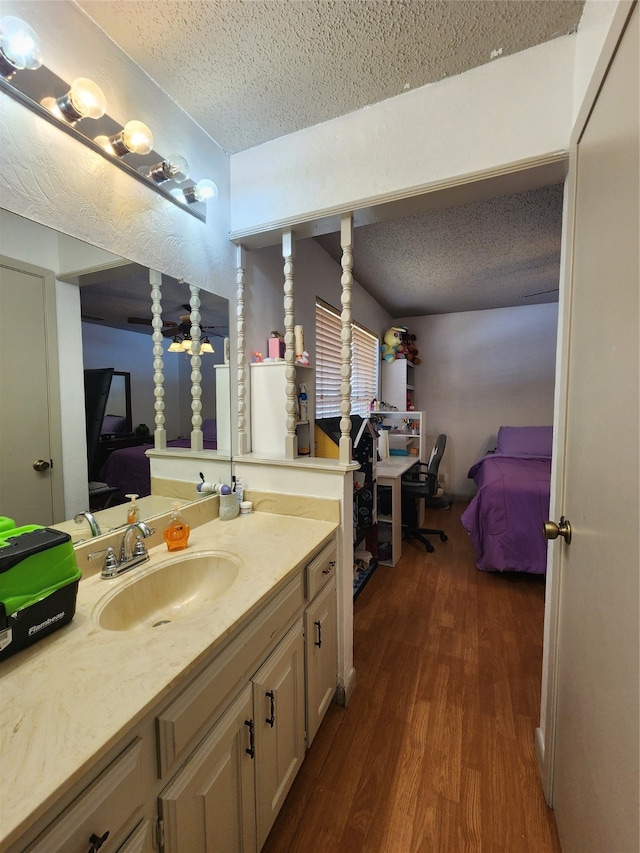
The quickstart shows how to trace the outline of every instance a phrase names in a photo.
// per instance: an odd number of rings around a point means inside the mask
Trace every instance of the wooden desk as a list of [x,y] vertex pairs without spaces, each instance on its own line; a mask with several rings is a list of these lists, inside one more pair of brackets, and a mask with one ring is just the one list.
[[389,486],[391,490],[391,517],[378,515],[378,521],[390,521],[391,527],[391,540],[392,552],[391,559],[387,561],[380,560],[379,562],[385,565],[395,566],[402,555],[402,524],[401,501],[401,476],[420,460],[414,456],[390,456],[386,461],[377,463],[376,468],[376,478],[378,486]]

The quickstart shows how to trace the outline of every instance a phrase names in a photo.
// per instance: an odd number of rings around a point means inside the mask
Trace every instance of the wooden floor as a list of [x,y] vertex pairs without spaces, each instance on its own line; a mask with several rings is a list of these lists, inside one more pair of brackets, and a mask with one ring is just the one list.
[[534,754],[534,730],[539,721],[544,585],[542,577],[482,573],[475,569],[471,547],[459,519],[465,504],[455,504],[449,511],[431,512],[427,525],[446,528],[450,540],[445,544],[434,538],[435,553],[429,555],[419,543],[403,542],[403,557],[395,568],[379,567],[355,602],[354,634],[357,687],[347,709],[331,706],[264,848],[264,853],[411,853],[415,852],[560,853],[553,813],[544,802]]

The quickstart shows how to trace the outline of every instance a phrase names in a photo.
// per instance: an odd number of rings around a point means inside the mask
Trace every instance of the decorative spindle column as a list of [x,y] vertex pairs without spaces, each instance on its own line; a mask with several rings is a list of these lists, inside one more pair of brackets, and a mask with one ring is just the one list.
[[154,445],[156,449],[162,450],[166,449],[166,438],[165,419],[163,357],[164,351],[163,347],[161,294],[162,278],[161,273],[149,269],[149,279],[151,287],[152,334],[153,348],[155,429],[154,432]]
[[237,307],[236,311],[237,323],[237,381],[238,389],[237,393],[238,419],[238,454],[242,455],[248,452],[249,447],[246,412],[246,390],[247,376],[245,352],[245,325],[244,296],[246,252],[242,246],[236,246],[236,257],[237,269],[236,273],[237,295]]
[[202,405],[201,399],[202,391],[201,384],[202,380],[200,351],[201,329],[201,322],[199,288],[194,285],[189,285],[191,314],[190,313],[191,328],[190,332],[192,344],[191,369],[191,399],[192,417],[191,450],[196,451],[203,451],[202,419],[201,415]]
[[295,246],[294,237],[292,231],[286,231],[282,237],[282,250],[284,261],[284,317],[285,337],[286,423],[287,433],[285,439],[285,458],[290,459],[297,458],[298,454],[296,427],[296,378],[295,355],[294,316],[294,266]]
[[341,262],[342,270],[341,283],[342,287],[341,300],[342,307],[341,318],[341,399],[340,408],[341,416],[340,425],[339,458],[341,463],[350,463],[352,456],[351,425],[351,391],[352,331],[352,313],[351,309],[353,277],[353,223],[352,214],[341,216],[341,243],[342,253]]

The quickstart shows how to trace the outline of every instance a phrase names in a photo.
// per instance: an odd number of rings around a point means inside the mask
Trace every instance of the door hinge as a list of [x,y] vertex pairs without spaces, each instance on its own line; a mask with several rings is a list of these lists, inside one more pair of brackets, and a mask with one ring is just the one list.
[[156,846],[160,849],[164,849],[164,824],[163,820],[156,816],[155,829],[155,838]]

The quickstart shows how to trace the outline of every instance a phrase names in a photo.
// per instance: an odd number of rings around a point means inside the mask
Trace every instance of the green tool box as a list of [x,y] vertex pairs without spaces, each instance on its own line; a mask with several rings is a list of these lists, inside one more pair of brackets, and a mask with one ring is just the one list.
[[0,661],[30,645],[71,621],[75,613],[78,584],[81,576],[70,536],[62,531],[35,525],[8,527],[10,520],[0,516]]

